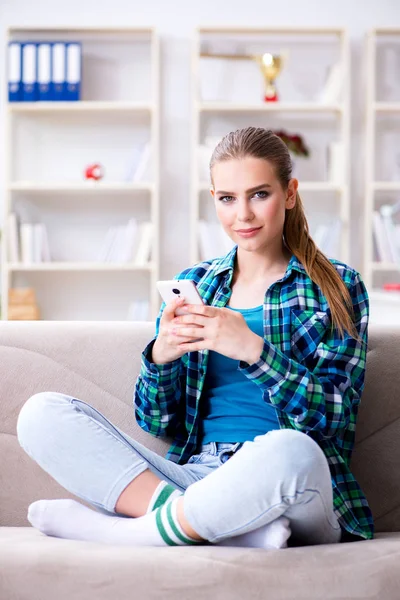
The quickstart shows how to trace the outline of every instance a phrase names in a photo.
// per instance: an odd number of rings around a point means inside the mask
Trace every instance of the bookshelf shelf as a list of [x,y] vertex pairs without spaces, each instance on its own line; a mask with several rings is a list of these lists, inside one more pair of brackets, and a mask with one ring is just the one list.
[[[88,27],[60,26],[26,27],[8,27],[5,41],[60,42],[80,42],[82,51],[81,99],[76,101],[7,102],[4,113],[5,126],[4,145],[6,165],[3,187],[5,194],[2,245],[2,319],[8,319],[8,291],[14,287],[34,287],[42,319],[92,319],[95,311],[97,319],[114,320],[132,319],[136,309],[143,319],[143,303],[148,303],[148,320],[154,320],[159,311],[160,301],[156,286],[159,275],[159,212],[159,87],[160,73],[158,32],[152,27]],[[24,246],[33,238],[34,261],[16,251],[16,237],[24,224]],[[104,166],[105,176],[101,181],[84,181],[84,170],[93,162]],[[49,231],[50,252],[41,252],[37,225]],[[147,243],[151,236],[151,261],[146,263]],[[71,295],[79,299],[72,305],[67,303]],[[115,262],[131,256],[138,257],[127,262]]]
[[9,113],[58,113],[65,112],[70,113],[93,112],[104,112],[111,113],[115,112],[151,113],[154,109],[152,105],[148,104],[131,102],[107,101],[79,101],[75,102],[31,102],[11,103],[7,104]]
[[400,102],[374,102],[372,106],[373,110],[377,112],[386,112],[391,113],[396,112],[400,112]]
[[207,103],[199,103],[197,110],[200,112],[304,112],[308,113],[321,112],[330,112],[343,113],[343,106],[339,104],[305,103],[284,103],[284,102],[257,104],[241,104],[213,102]]
[[128,263],[116,263],[112,264],[91,262],[90,263],[76,262],[51,262],[47,263],[34,263],[30,264],[10,263],[5,264],[9,272],[38,271],[42,271],[46,272],[57,271],[98,271],[102,272],[111,271],[154,271],[156,265],[153,263],[148,263],[144,265],[136,265]]
[[400,191],[400,180],[399,182],[393,181],[373,181],[375,182],[371,182],[371,185],[374,190],[379,191]]
[[[400,178],[390,180],[390,174],[380,158],[383,140],[382,135],[385,130],[390,129],[396,130],[396,118],[398,122],[400,114],[400,102],[393,96],[384,96],[389,88],[382,85],[384,74],[387,68],[384,61],[385,53],[385,46],[393,51],[394,45],[397,44],[397,52],[400,52],[400,29],[379,28],[368,31],[366,38],[366,71],[367,75],[366,88],[366,150],[365,173],[365,207],[364,230],[364,253],[363,276],[368,289],[379,290],[381,294],[391,294],[378,288],[385,283],[399,282],[400,263],[377,259],[389,255],[393,256],[396,241],[391,239],[394,226],[390,232],[387,217],[385,221],[379,209],[379,204],[391,205],[397,201],[395,193],[400,191]],[[378,231],[378,240],[374,240]]]
[[379,262],[371,262],[371,267],[374,271],[387,272],[399,271],[400,269],[400,264],[395,263]]
[[[217,224],[212,203],[203,201],[211,186],[207,180],[209,159],[217,141],[230,131],[251,125],[276,130],[298,128],[306,143],[321,132],[326,137],[322,143],[319,138],[315,143],[317,159],[313,168],[304,167],[304,159],[295,157],[296,166],[305,176],[293,175],[299,179],[299,188],[305,207],[313,213],[314,223],[309,226],[319,230],[320,238],[325,239],[336,236],[338,251],[334,256],[348,263],[350,251],[350,198],[348,182],[350,131],[350,48],[347,33],[343,28],[293,27],[221,27],[205,26],[197,29],[193,40],[192,57],[192,159],[191,176],[190,249],[191,263],[204,259],[207,252],[214,255],[214,249],[206,250],[209,243],[214,245],[214,240],[222,235],[221,254],[231,241],[220,229],[212,229]],[[262,102],[264,91],[260,72],[251,61],[226,61],[227,55],[243,57],[268,52],[279,54],[286,51],[290,57],[286,64],[285,59],[281,78],[277,76],[278,102]],[[301,68],[310,58],[309,52],[319,53],[320,46],[323,54],[321,73],[317,75],[318,83],[302,81],[306,76],[299,75],[295,83],[296,69],[304,73]],[[336,168],[329,169],[327,143],[341,143],[342,164],[334,163]],[[329,93],[323,79],[325,71],[338,73],[340,91]],[[302,62],[296,63],[298,50],[302,53]],[[209,57],[213,54],[217,55],[217,62]],[[286,72],[289,66],[292,70],[289,76]],[[213,233],[206,230],[209,223]],[[328,229],[335,223],[340,225]],[[321,192],[321,202],[317,196]]]
[[153,192],[155,188],[154,184],[148,182],[138,183],[122,183],[92,182],[91,181],[79,183],[47,183],[25,182],[18,182],[12,183],[8,186],[8,190],[14,192],[22,192],[30,194],[43,193],[50,193],[62,192],[76,194],[105,194],[143,192]]

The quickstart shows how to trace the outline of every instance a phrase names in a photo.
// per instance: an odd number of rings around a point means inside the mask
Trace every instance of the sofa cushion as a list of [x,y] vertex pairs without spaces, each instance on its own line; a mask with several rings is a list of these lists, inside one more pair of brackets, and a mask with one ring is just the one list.
[[152,548],[129,548],[55,538],[46,536],[34,528],[2,527],[0,531],[0,597],[5,599],[34,600],[86,600],[94,597],[98,600],[108,600],[112,597],[121,600],[172,600],[190,598],[190,600],[260,598],[321,600],[355,598],[381,598],[385,600],[398,600],[400,584],[400,533],[379,534],[375,540],[269,551],[258,549],[233,548],[212,546]]

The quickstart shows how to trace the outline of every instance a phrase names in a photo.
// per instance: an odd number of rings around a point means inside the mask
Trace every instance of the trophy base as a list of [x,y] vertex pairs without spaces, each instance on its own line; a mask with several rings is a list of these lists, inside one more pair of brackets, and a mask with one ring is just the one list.
[[265,95],[264,97],[264,101],[267,102],[277,102],[278,100],[278,96],[276,92],[274,95]]

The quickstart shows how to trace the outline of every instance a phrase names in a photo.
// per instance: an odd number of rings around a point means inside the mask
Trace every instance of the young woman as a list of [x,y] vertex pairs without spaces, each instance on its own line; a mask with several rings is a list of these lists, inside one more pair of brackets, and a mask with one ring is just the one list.
[[48,392],[32,396],[22,408],[17,425],[19,443],[29,455],[67,489],[99,510],[95,511],[73,500],[39,500],[29,506],[28,518],[32,525],[48,535],[126,545],[171,545],[207,543],[261,547],[331,543],[373,538],[373,520],[367,501],[350,470],[358,407],[364,385],[368,320],[368,295],[359,273],[338,260],[325,258],[311,238],[295,179],[291,177],[291,159],[285,144],[269,130],[252,127],[230,133],[217,145],[211,160],[211,192],[219,221],[236,246],[225,256],[202,262],[178,274],[176,279],[194,279],[205,306],[186,305],[186,315],[175,317],[176,302],[162,306],[156,322],[156,335],[143,351],[141,371],[135,386],[135,414],[140,427],[156,436],[169,436],[174,442],[164,459],[121,432],[93,407],[70,396]]

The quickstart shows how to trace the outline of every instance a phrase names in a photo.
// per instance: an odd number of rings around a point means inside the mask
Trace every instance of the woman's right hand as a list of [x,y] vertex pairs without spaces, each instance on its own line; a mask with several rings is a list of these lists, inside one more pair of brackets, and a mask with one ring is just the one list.
[[[179,345],[199,338],[191,337],[177,336],[172,334],[172,322],[175,317],[175,309],[185,304],[185,298],[176,298],[165,306],[163,313],[160,320],[159,332],[155,342],[152,348],[152,361],[156,364],[165,364],[176,360],[185,354],[186,350],[179,350]],[[201,326],[193,324],[192,327],[197,327],[201,328]]]

